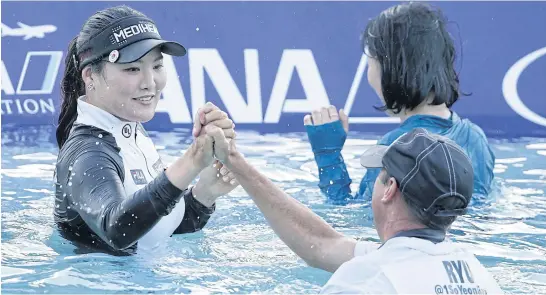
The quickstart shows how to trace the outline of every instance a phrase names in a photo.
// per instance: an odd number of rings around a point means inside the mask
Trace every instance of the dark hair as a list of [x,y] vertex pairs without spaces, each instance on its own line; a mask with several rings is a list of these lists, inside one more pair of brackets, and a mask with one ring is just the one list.
[[[97,12],[89,18],[83,26],[79,34],[69,44],[68,51],[65,60],[65,69],[61,84],[61,95],[62,101],[56,133],[57,142],[60,149],[68,137],[73,124],[77,117],[77,101],[79,97],[85,94],[85,85],[81,76],[81,72],[78,68],[78,64],[85,56],[90,54],[90,52],[83,52],[78,55],[78,49],[90,39],[112,23],[121,18],[129,16],[144,16],[144,14],[125,5],[121,5],[105,9]],[[102,72],[103,61],[99,61],[92,64],[91,65],[93,71],[97,73]]]
[[367,48],[370,56],[378,60],[381,68],[381,85],[385,102],[384,106],[375,108],[382,111],[390,110],[397,114],[404,110],[412,110],[423,102],[429,94],[435,93],[432,105],[446,104],[449,108],[456,102],[459,96],[459,82],[458,75],[454,69],[455,53],[454,43],[446,28],[447,21],[440,10],[436,10],[427,4],[410,2],[394,6],[384,11],[378,16],[369,22],[363,34],[362,42],[363,50]]
[[[411,214],[415,221],[417,221],[426,226],[433,229],[438,229],[442,230],[447,231],[456,219],[456,216],[436,216],[426,213],[421,206],[420,206],[403,192],[402,197],[406,204]],[[446,198],[436,203],[437,206],[444,207],[443,209],[448,208],[459,208],[464,205],[462,200],[458,198]],[[382,183],[386,185],[388,181],[392,176],[385,170],[387,169],[382,168],[382,172],[379,177]]]

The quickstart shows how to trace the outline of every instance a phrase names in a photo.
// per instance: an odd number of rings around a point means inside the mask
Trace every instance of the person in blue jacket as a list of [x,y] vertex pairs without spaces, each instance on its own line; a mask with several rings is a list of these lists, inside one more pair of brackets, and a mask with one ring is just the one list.
[[[446,29],[446,20],[441,11],[423,3],[403,3],[387,9],[369,22],[363,34],[362,43],[365,53],[368,57],[368,81],[384,105],[375,108],[400,119],[400,125],[382,137],[377,144],[389,145],[399,137],[415,128],[424,128],[428,131],[448,137],[462,147],[472,160],[475,172],[474,193],[475,198],[483,198],[490,194],[495,157],[481,128],[467,119],[463,119],[450,109],[460,96],[458,76],[454,69],[455,51],[453,41]],[[367,169],[357,193],[353,195],[350,188],[351,180],[341,153],[348,131],[348,118],[342,109],[338,112],[334,106],[320,108],[304,117],[304,123],[319,171],[319,187],[332,203],[345,203],[351,200],[367,200],[371,198],[374,182],[381,169]]]

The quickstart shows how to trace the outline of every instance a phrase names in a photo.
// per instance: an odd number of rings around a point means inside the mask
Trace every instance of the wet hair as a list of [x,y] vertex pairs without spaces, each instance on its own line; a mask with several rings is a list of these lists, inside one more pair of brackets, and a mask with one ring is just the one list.
[[423,3],[410,2],[394,6],[384,11],[369,22],[362,36],[362,46],[367,55],[378,60],[381,71],[381,84],[385,105],[375,108],[382,111],[390,110],[396,114],[404,110],[412,110],[426,100],[430,94],[434,94],[434,98],[429,104],[436,105],[446,104],[450,108],[459,98],[459,79],[454,67],[456,53],[453,41],[446,27],[447,21],[440,10]]
[[[437,229],[447,231],[451,226],[456,219],[456,216],[435,216],[425,212],[418,204],[405,194],[401,192],[403,200],[404,200],[413,220],[433,229]],[[459,208],[464,205],[462,200],[458,198],[446,198],[441,200],[436,203],[437,206],[443,207],[443,209],[450,208]],[[386,185],[388,181],[392,176],[386,171],[383,167],[379,176],[382,184]],[[399,184],[397,180],[398,186]]]
[[[144,16],[144,14],[125,5],[121,5],[98,11],[87,20],[83,26],[78,36],[70,41],[67,54],[65,58],[65,69],[61,84],[61,97],[62,101],[61,106],[56,133],[57,141],[59,148],[63,146],[77,117],[77,101],[79,97],[85,94],[85,85],[78,67],[81,60],[86,56],[90,55],[92,52],[82,52],[78,55],[78,49],[93,37],[114,22],[121,18],[129,16]],[[94,73],[101,73],[104,62],[100,60],[89,65]]]

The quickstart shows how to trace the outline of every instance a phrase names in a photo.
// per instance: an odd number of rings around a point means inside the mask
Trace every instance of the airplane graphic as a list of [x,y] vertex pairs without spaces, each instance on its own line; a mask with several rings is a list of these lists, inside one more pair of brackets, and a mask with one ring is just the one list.
[[44,38],[46,33],[51,33],[56,31],[57,27],[53,25],[46,25],[30,26],[25,24],[21,22],[17,22],[19,28],[11,28],[3,23],[1,25],[1,36],[3,37],[7,36],[18,37],[23,37],[23,40],[27,40],[33,38]]

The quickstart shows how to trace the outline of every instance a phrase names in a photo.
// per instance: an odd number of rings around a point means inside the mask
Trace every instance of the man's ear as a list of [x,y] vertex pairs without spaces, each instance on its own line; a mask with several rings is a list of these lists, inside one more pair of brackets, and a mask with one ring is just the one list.
[[385,185],[384,193],[382,198],[382,202],[387,203],[392,202],[397,194],[398,190],[398,184],[395,178],[393,177],[389,177],[386,184]]

